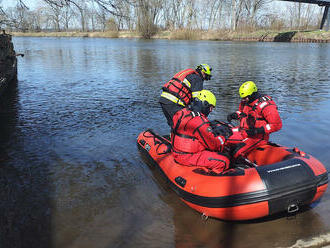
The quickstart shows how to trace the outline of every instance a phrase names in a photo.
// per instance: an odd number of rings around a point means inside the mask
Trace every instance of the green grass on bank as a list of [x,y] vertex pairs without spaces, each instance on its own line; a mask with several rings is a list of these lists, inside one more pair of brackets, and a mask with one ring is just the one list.
[[[311,31],[305,30],[307,31],[284,30],[282,31],[262,30],[250,32],[235,32],[227,30],[209,31],[181,29],[183,30],[165,31],[160,31],[151,38],[160,39],[183,40],[226,40],[231,41],[240,40],[263,41],[298,41],[311,41],[309,42],[317,41],[330,42],[330,31],[315,30]],[[112,38],[139,38],[143,37],[137,32],[131,31],[107,31],[105,32],[24,32],[26,33],[18,32],[12,32],[12,36],[49,37],[89,37]]]

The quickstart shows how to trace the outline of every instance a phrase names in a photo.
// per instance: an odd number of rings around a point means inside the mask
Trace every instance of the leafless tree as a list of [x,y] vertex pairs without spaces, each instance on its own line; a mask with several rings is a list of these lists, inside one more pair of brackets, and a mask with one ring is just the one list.
[[[108,12],[113,15],[120,15],[120,13],[118,5],[119,0],[90,0],[95,3],[101,8],[102,8]],[[78,9],[79,5],[80,5],[86,1],[76,0],[42,0],[44,1],[51,5],[56,5],[62,7],[66,5],[73,5],[77,7]],[[139,0],[121,0],[121,2],[125,2],[130,4],[134,4]],[[21,0],[19,1],[23,1],[25,0]]]
[[1,25],[6,23],[6,18],[7,20],[6,15],[6,14],[2,7],[2,0],[0,0],[0,27]]
[[6,12],[7,14],[8,22],[13,26],[21,31],[25,32],[29,29],[29,25],[30,21],[28,19],[28,14],[29,16],[28,9],[26,6],[19,3],[13,8],[8,8],[10,9]]
[[144,38],[149,38],[156,33],[157,29],[157,18],[159,17],[160,11],[162,8],[162,0],[140,0],[138,1],[137,12],[137,27],[140,32]]
[[243,0],[244,6],[246,13],[248,24],[253,27],[256,25],[256,16],[259,10],[260,11],[264,6],[264,5],[270,2],[269,0]]
[[232,0],[231,7],[231,28],[234,32],[236,30],[239,22],[242,16],[243,11],[243,7],[244,1],[242,0]]
[[69,26],[73,16],[74,16],[74,14],[70,6],[67,5],[62,8],[62,14],[63,18],[62,18],[64,29],[64,30],[68,31],[69,30]]
[[[287,7],[287,11],[289,14],[287,18],[288,18],[290,24],[290,28],[296,28],[298,29],[303,28],[307,28],[310,24],[311,26],[312,18],[312,13],[314,16],[314,11],[315,11],[314,7],[311,6],[307,4],[297,3],[293,3]],[[315,21],[317,24],[317,17]]]
[[31,24],[32,30],[39,31],[43,28],[43,26],[46,21],[47,16],[46,12],[47,12],[45,7],[38,7],[37,9],[32,12],[31,13],[31,18],[32,22]]
[[188,29],[192,29],[194,25],[197,25],[197,15],[196,2],[193,0],[186,0],[186,17],[187,23],[186,25]]
[[56,31],[60,31],[60,25],[62,17],[62,8],[58,6],[54,5],[50,5],[49,10],[48,8],[49,16],[49,17],[52,23],[53,23],[53,27]]
[[99,23],[100,27],[101,30],[104,31],[106,30],[106,28],[108,17],[108,13],[103,9],[97,9],[95,13],[96,17],[96,21]]
[[136,26],[134,15],[135,11],[133,10],[138,8],[136,7],[138,6],[136,2],[132,2],[116,0],[119,1],[116,3],[117,9],[117,14],[115,15],[106,11],[111,17],[115,19],[118,26],[118,29],[127,29],[131,30],[135,28]]
[[187,4],[187,0],[169,0],[164,2],[162,15],[163,15],[164,24],[165,28],[174,29],[181,29],[185,27],[186,21],[186,15],[188,12],[186,8]]
[[[209,0],[208,3],[208,8],[204,8],[201,6],[198,7],[204,10],[203,11],[199,11],[199,15],[198,19],[203,20],[205,20],[203,22],[199,22],[200,24],[199,28],[204,29],[211,30],[216,28],[215,24],[216,26],[217,21],[221,20],[223,10],[226,3],[222,0]],[[201,25],[203,24],[204,26]]]
[[[320,22],[321,14],[314,15],[318,7],[305,4],[291,3],[283,16],[277,15],[271,11],[267,11],[264,7],[273,0],[210,0],[206,3],[200,0],[43,0],[44,6],[48,6],[48,11],[42,10],[29,10],[28,6],[29,0],[14,0],[16,3],[15,11],[11,10],[5,10],[0,6],[0,24],[13,26],[20,30],[50,28],[58,30],[73,28],[78,28],[85,32],[90,28],[94,31],[100,30],[104,31],[108,28],[119,30],[127,29],[140,31],[145,38],[151,37],[160,28],[173,30],[180,29],[196,29],[213,30],[219,28],[226,28],[230,27],[233,30],[259,27],[263,25],[281,27],[285,24],[290,23],[291,28],[307,28]],[[282,18],[284,15],[286,19]]]

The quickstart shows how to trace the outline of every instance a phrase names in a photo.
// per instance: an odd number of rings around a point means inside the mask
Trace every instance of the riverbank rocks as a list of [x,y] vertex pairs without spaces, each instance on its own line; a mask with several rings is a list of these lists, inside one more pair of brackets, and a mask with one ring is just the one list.
[[3,31],[0,35],[0,95],[12,80],[18,79],[17,78],[17,60],[15,51],[13,46],[12,39],[11,35],[7,34]]

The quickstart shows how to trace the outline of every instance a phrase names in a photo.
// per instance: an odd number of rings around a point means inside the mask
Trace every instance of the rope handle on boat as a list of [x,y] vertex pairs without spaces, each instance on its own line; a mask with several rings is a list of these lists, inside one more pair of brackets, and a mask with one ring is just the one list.
[[298,211],[299,209],[299,208],[298,204],[293,203],[295,204],[290,204],[287,208],[287,212],[290,214],[292,214]]
[[[143,136],[149,138],[153,138],[154,142],[154,144],[162,144],[166,145],[167,149],[163,152],[158,152],[158,150],[160,146],[157,146],[156,151],[158,155],[162,155],[171,152],[172,148],[172,146],[170,142],[168,142],[168,140],[161,136],[157,134],[151,129],[147,129],[144,133]],[[153,135],[148,136],[145,134],[148,132],[152,134]],[[158,141],[159,139],[161,141]],[[157,138],[158,140],[156,140]]]
[[204,213],[202,213],[201,218],[205,221],[207,221],[209,216]]
[[293,152],[298,153],[300,156],[305,157],[306,155],[307,154],[299,149],[300,148],[294,147],[293,150]]
[[237,157],[235,161],[239,160],[240,159],[244,160],[244,162],[246,162],[248,166],[250,166],[252,168],[258,167],[258,165],[247,158],[246,158],[241,155],[238,157]]
[[250,166],[251,164],[251,167],[257,167],[259,166],[255,163],[246,158],[242,157]]
[[166,145],[167,147],[167,149],[163,152],[158,152],[158,150],[160,146],[159,145],[156,149],[157,154],[159,155],[163,155],[171,152],[172,148],[172,146],[170,144],[160,143]]

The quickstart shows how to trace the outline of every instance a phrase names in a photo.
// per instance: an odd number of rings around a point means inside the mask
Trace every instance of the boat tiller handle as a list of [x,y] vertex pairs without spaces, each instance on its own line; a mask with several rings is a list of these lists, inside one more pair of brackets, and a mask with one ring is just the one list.
[[298,204],[290,204],[287,209],[287,212],[291,214],[296,212],[300,209],[299,208]]

